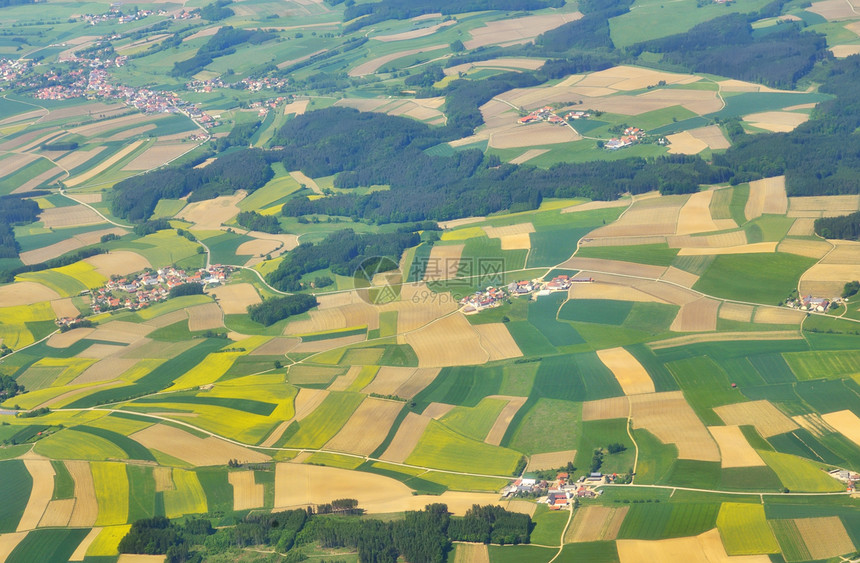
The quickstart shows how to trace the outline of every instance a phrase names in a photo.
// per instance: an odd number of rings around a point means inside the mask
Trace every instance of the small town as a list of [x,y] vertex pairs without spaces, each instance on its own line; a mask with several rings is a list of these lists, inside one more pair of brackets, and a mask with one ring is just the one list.
[[528,295],[533,299],[548,295],[557,291],[567,291],[573,283],[589,283],[595,281],[590,277],[574,278],[562,273],[547,282],[540,279],[515,281],[510,283],[503,289],[490,286],[485,289],[463,297],[460,301],[463,314],[473,314],[483,310],[500,306],[506,298]]

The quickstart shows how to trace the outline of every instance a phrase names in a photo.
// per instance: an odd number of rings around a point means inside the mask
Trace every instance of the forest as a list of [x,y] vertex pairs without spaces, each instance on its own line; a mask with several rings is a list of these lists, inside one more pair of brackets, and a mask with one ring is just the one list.
[[117,216],[134,222],[146,221],[151,215],[160,199],[171,199],[183,197],[189,194],[188,202],[200,201],[234,193],[238,190],[245,190],[250,193],[262,186],[272,178],[273,174],[265,153],[258,149],[244,149],[224,154],[203,169],[193,168],[192,163],[182,166],[164,168],[126,179],[114,185],[111,203],[111,213]]
[[860,211],[843,216],[820,218],[816,219],[814,223],[814,230],[816,234],[824,238],[831,239],[854,240],[860,240]]
[[283,319],[306,312],[318,304],[316,298],[311,295],[305,294],[299,294],[276,297],[267,299],[260,303],[248,306],[248,314],[252,320],[265,326],[269,326]]
[[203,285],[199,283],[195,283],[183,283],[170,288],[169,293],[169,298],[182,297],[180,296],[198,295],[203,294]]
[[37,220],[40,210],[38,205],[35,201],[17,196],[2,196],[0,200],[0,258],[18,258],[20,247],[16,241],[13,226],[28,224]]
[[273,234],[277,234],[282,232],[280,224],[275,216],[269,215],[263,215],[254,211],[248,211],[246,212],[240,212],[237,216],[236,220],[239,225],[249,230],[263,232]]
[[199,11],[201,18],[211,21],[218,21],[234,15],[234,11],[228,7],[232,2],[232,0],[217,0],[203,7]]
[[[299,291],[306,288],[301,280],[302,276],[320,270],[329,269],[335,274],[345,276],[353,276],[356,272],[374,270],[370,275],[378,273],[379,263],[397,264],[404,249],[420,244],[420,236],[415,232],[404,228],[395,233],[360,234],[350,229],[344,229],[330,234],[319,243],[303,243],[288,253],[275,271],[266,274],[266,281],[274,287],[283,291]],[[380,258],[390,258],[387,262]]]

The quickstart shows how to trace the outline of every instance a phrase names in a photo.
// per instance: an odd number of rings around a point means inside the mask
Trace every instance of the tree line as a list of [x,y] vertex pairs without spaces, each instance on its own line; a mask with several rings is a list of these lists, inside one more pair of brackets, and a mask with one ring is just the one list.
[[308,294],[298,294],[275,297],[267,299],[258,304],[250,305],[247,309],[249,315],[252,320],[265,326],[269,326],[279,321],[305,312],[318,305],[316,298]]
[[[175,62],[171,74],[178,77],[188,77],[194,75],[217,58],[235,53],[236,47],[244,43],[255,45],[277,38],[277,34],[261,30],[235,29],[231,26],[224,26],[219,29],[204,45],[200,47],[195,55],[188,59]],[[232,12],[229,8],[220,8]]]
[[280,224],[275,216],[271,215],[263,215],[254,211],[245,211],[238,214],[236,220],[239,225],[249,230],[255,231],[259,231],[272,234],[277,234],[282,232]]
[[832,239],[855,240],[860,240],[860,212],[856,212],[843,216],[819,218],[814,221],[814,230],[816,234],[824,238]]

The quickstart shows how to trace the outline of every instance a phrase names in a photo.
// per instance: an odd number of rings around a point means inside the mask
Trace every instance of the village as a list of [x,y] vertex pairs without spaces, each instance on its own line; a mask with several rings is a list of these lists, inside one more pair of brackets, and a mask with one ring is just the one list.
[[550,481],[543,479],[532,473],[525,473],[502,490],[502,496],[507,499],[520,497],[525,498],[535,498],[538,504],[545,504],[552,510],[559,510],[569,508],[571,504],[575,504],[576,499],[591,499],[599,497],[603,492],[600,487],[607,484],[615,483],[619,478],[619,474],[605,474],[598,472],[593,472],[572,482],[569,472],[558,472],[554,480]]
[[[589,110],[579,110],[568,112],[563,119],[557,114],[552,106],[544,106],[518,119],[518,124],[525,125],[540,122],[546,122],[557,125],[567,125],[570,121],[590,118],[593,112]],[[616,150],[636,144],[642,141],[646,135],[645,131],[637,127],[631,127],[629,126],[625,128],[620,136],[611,138],[605,141],[599,141],[598,145],[607,150]],[[658,142],[660,144],[665,144],[665,139],[661,138]]]
[[534,299],[559,291],[567,291],[573,283],[588,283],[593,282],[593,278],[589,277],[575,278],[562,273],[547,282],[540,279],[515,281],[510,283],[504,288],[499,288],[492,286],[488,287],[483,291],[479,291],[461,298],[460,302],[463,314],[474,314],[486,309],[501,306],[504,301],[511,297],[518,297],[527,295]]
[[843,298],[836,298],[830,299],[818,297],[813,297],[811,294],[796,300],[787,300],[784,305],[787,307],[799,310],[822,313],[826,312],[830,308],[836,308],[843,302]]
[[[92,297],[91,309],[94,314],[120,309],[135,311],[148,307],[152,304],[165,301],[170,298],[170,290],[180,285],[196,283],[208,287],[226,284],[229,274],[235,270],[232,266],[213,265],[190,273],[178,268],[169,267],[153,271],[146,271],[133,277],[111,279],[105,286],[94,290],[82,292],[82,295],[88,295]],[[80,319],[65,317],[55,321],[60,328],[76,325]]]

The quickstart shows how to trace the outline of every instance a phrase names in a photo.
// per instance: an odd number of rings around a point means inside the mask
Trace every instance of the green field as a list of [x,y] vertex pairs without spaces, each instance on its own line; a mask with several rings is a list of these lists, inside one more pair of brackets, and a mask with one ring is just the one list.
[[520,454],[512,450],[491,446],[479,441],[469,439],[446,428],[441,423],[431,421],[411,455],[406,460],[407,464],[453,471],[462,471],[490,475],[510,475],[520,458]]
[[810,380],[822,378],[827,379],[836,379],[844,377],[851,377],[856,378],[860,377],[860,351],[854,350],[843,350],[838,353],[818,351],[786,353],[782,356],[798,380]]
[[819,465],[807,460],[794,456],[777,452],[759,451],[760,456],[776,473],[785,487],[791,491],[820,492],[840,491],[844,489],[843,485],[820,470]]
[[514,449],[530,454],[556,451],[570,449],[575,442],[577,434],[576,430],[581,418],[581,409],[578,404],[567,401],[546,398],[542,398],[530,405],[531,400],[522,407],[512,422],[502,443]]
[[284,447],[320,448],[339,431],[362,401],[364,397],[358,393],[344,392],[331,392],[318,408],[300,422],[293,422],[276,445]]
[[101,436],[90,433],[67,429],[67,430],[48,436],[37,443],[34,450],[41,455],[54,459],[84,459],[94,461],[125,458],[127,454],[119,445]]
[[439,420],[449,428],[469,438],[480,441],[484,439],[507,403],[505,400],[484,398],[476,407],[456,407]]
[[775,553],[779,553],[779,546],[766,520],[764,506],[757,504],[733,503],[725,503],[721,506],[716,523],[728,555],[745,555]]
[[207,512],[207,497],[195,472],[174,467],[173,474],[174,490],[164,491],[164,501],[165,515],[169,518],[176,518],[188,514],[197,514]]
[[0,462],[0,472],[3,476],[3,486],[0,490],[0,533],[14,532],[23,514],[28,502],[33,482],[32,478],[22,461],[16,460]]
[[595,323],[619,326],[623,324],[632,310],[634,303],[627,301],[604,300],[594,299],[576,299],[567,301],[561,308],[558,315],[560,319],[564,320]]
[[792,520],[770,520],[770,524],[777,539],[783,555],[786,561],[807,561],[813,559],[794,521]]
[[9,555],[6,561],[10,563],[30,563],[36,561],[67,561],[88,533],[88,529],[49,529],[33,531],[27,534]]
[[716,297],[775,305],[786,298],[796,287],[801,274],[815,263],[814,259],[796,255],[775,253],[769,254],[735,255],[721,255],[717,257],[694,286],[693,289]]
[[619,532],[619,539],[640,539],[653,540],[694,535],[710,530],[715,526],[720,505],[715,503],[681,503],[662,502],[652,503],[632,504]]

